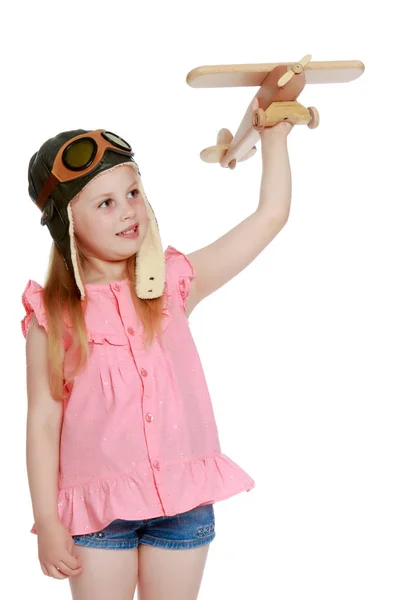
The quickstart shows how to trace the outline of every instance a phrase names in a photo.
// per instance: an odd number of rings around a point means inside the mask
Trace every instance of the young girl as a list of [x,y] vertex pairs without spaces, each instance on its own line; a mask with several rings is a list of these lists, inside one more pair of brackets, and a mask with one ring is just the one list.
[[31,531],[37,535],[39,561],[44,574],[59,579],[68,578],[74,600],[132,600],[138,583],[141,600],[195,600],[198,595],[209,546],[215,536],[214,503],[255,487],[253,479],[221,451],[215,419],[202,367],[186,318],[197,304],[244,269],[274,238],[288,219],[291,195],[291,179],[287,145],[290,123],[281,123],[261,133],[262,179],[258,209],[219,240],[187,256],[170,246],[163,252],[156,218],[147,199],[131,146],[119,136],[104,130],[63,132],[46,141],[29,161],[29,194],[41,211],[41,224],[46,224],[54,241],[44,288],[30,279],[22,296],[26,314],[21,324],[26,341],[28,413],[27,420],[27,468],[35,522]]

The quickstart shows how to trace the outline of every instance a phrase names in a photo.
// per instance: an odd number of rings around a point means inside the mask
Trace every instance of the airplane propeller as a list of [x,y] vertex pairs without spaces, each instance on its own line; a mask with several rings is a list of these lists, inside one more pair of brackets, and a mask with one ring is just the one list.
[[292,79],[295,74],[299,74],[303,71],[305,66],[311,61],[312,55],[309,54],[305,56],[297,63],[291,66],[288,70],[278,81],[277,86],[280,88],[284,87]]

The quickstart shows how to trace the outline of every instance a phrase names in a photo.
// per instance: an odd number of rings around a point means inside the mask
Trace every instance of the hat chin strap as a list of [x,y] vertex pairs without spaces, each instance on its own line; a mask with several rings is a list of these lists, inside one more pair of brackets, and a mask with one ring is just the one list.
[[[105,172],[108,172],[123,165],[128,165],[134,168],[138,178],[138,186],[145,203],[148,219],[148,226],[146,234],[139,249],[136,254],[136,294],[138,298],[145,299],[154,299],[163,296],[165,281],[165,259],[157,222],[155,215],[147,199],[140,176],[134,163],[130,162],[126,162],[115,166]],[[70,202],[67,207],[69,223],[70,249],[75,281],[80,292],[81,300],[85,299],[85,291],[78,264],[74,232],[74,225],[71,204]],[[102,171],[97,177],[104,173]]]

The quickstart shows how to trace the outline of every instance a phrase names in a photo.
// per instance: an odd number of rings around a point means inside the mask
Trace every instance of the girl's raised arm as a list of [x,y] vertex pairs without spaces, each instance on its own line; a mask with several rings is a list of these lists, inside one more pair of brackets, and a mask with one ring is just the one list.
[[[287,144],[287,137],[292,128],[290,123],[280,123],[276,126],[264,130],[260,133],[262,156],[262,173],[259,203],[257,209],[244,220],[217,240],[203,248],[187,255],[195,271],[195,276],[191,283],[191,288],[187,303],[188,315],[201,300],[225,284],[251,263],[274,238],[284,226],[289,218],[292,188],[290,165]],[[251,200],[246,198],[246,202]]]

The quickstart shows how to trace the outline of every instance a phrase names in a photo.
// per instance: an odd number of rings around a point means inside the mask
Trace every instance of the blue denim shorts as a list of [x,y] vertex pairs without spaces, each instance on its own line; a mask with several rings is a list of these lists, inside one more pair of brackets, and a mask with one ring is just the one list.
[[169,549],[184,549],[195,548],[209,543],[215,538],[215,518],[213,504],[207,504],[173,516],[164,516],[142,520],[127,520],[117,519],[113,521],[102,530],[97,532],[72,536],[76,545],[97,548],[120,549],[132,549],[137,548],[139,543]]

